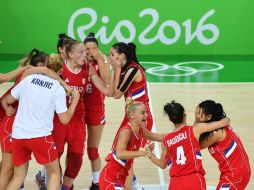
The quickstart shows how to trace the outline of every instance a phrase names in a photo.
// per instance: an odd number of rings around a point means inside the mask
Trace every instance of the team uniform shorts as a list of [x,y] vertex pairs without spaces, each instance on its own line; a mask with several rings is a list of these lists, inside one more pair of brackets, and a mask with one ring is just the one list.
[[57,159],[58,157],[57,151],[56,148],[52,135],[41,137],[29,139],[15,139],[13,138],[12,148],[13,160],[13,165],[15,166],[19,166],[31,160],[31,154],[33,153],[34,156],[36,160],[39,164],[44,165],[49,163]]
[[101,125],[105,125],[106,123],[105,114],[104,105],[100,105],[102,106],[96,106],[92,108],[94,109],[86,108],[85,117],[86,124],[90,126]]
[[206,190],[206,184],[205,180],[204,175],[203,175],[199,173],[195,173],[188,175],[184,176],[172,177],[170,179],[169,190]]
[[[124,182],[121,183],[113,182],[114,180],[111,179],[109,175],[108,177],[109,171],[111,174],[116,172],[112,171],[113,168],[111,168],[108,162],[107,164],[103,169],[100,175],[99,182],[99,186],[100,190],[120,190],[124,189]],[[117,172],[119,172],[118,170]]]
[[82,117],[73,116],[71,120],[67,125],[62,125],[64,124],[60,123],[59,119],[55,119],[54,122],[54,126],[52,134],[54,140],[57,148],[58,153],[60,153],[60,154],[64,152],[64,146],[66,142],[68,145],[67,152],[71,152],[75,153],[84,154],[85,142],[85,136],[86,134],[84,121],[83,121]]

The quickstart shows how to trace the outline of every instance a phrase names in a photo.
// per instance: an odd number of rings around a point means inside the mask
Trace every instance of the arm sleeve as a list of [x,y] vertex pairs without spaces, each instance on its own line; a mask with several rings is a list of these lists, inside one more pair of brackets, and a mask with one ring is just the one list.
[[55,110],[57,114],[63,113],[67,111],[66,100],[66,93],[63,87],[61,86],[59,86],[56,91],[56,101]]
[[136,74],[138,70],[139,69],[135,67],[131,67],[129,70],[131,69],[131,71],[128,77],[129,78],[124,79],[126,80],[122,79],[122,82],[121,80],[118,86],[118,89],[122,92],[124,93],[130,84]]

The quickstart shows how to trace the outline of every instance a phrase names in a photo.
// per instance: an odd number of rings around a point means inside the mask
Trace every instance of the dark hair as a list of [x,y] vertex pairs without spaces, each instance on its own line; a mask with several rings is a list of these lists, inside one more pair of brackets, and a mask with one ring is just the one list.
[[64,33],[62,33],[58,35],[57,49],[58,53],[60,53],[59,50],[60,46],[62,49],[66,44],[66,42],[67,44],[69,40],[74,40],[72,38],[68,36]]
[[125,56],[127,60],[127,62],[126,66],[127,68],[129,64],[133,61],[140,65],[143,70],[145,71],[145,70],[139,63],[138,59],[136,55],[136,45],[133,43],[129,43],[127,44],[123,42],[119,42],[115,44],[111,47],[114,48],[119,54],[123,53]]
[[21,66],[25,66],[29,64],[33,66],[35,66],[40,62],[47,64],[48,59],[48,55],[45,53],[36,49],[35,47],[34,49],[32,49],[26,57],[21,60]]
[[166,103],[168,104],[164,105],[164,114],[165,112],[168,116],[170,120],[171,121],[175,124],[179,124],[183,122],[184,117],[184,113],[185,111],[183,106],[179,103],[176,103],[173,99],[173,101],[170,102],[172,103]]
[[97,46],[99,46],[98,43],[97,39],[95,38],[95,34],[92,32],[91,31],[85,39],[84,39],[83,43],[85,44],[89,42],[93,42],[97,44]]
[[[221,104],[216,102],[212,100],[206,100],[202,102],[197,106],[202,109],[202,113],[203,112],[205,116],[211,115],[211,119],[208,121],[205,122],[209,122],[218,121],[226,117],[226,113],[225,113]],[[201,141],[208,138],[213,132],[205,132],[207,133],[203,133],[200,137],[200,141]]]

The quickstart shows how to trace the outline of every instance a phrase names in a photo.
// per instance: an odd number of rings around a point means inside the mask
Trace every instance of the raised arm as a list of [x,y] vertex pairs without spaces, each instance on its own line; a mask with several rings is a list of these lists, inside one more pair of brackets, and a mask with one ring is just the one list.
[[154,133],[148,130],[144,127],[142,127],[143,132],[143,136],[145,139],[153,141],[162,142],[163,136],[165,135]]
[[220,129],[215,131],[210,135],[210,136],[203,140],[199,142],[201,150],[202,149],[204,149],[214,144],[215,143],[220,141],[226,137],[226,133],[225,133],[224,129]]
[[79,90],[74,90],[72,93],[72,101],[67,111],[67,112],[62,113],[58,114],[59,119],[61,123],[66,124],[68,124],[72,117],[74,113],[79,100],[80,94],[78,91]]
[[100,52],[99,48],[94,48],[96,49],[91,49],[91,53],[96,61],[97,61],[99,69],[101,79],[105,82],[106,85],[109,85],[110,81],[110,63],[109,65],[108,60],[106,56],[101,52]]
[[64,88],[66,92],[69,92],[70,90],[69,86],[61,79],[57,73],[50,69],[46,67],[33,67],[31,68],[26,70],[22,76],[21,80],[27,76],[33,74],[43,74],[48,76],[49,77],[59,81],[60,83]]
[[101,92],[107,96],[108,96],[109,92],[109,85],[106,85],[104,81],[98,76],[93,66],[91,65],[89,65],[89,75],[93,83],[97,89],[101,91]]
[[23,67],[19,66],[18,68],[8,73],[2,74],[1,72],[0,75],[0,84],[4,82],[7,82],[18,77],[19,74],[29,67],[30,66],[25,66]]
[[193,125],[193,129],[195,137],[198,139],[199,139],[200,135],[203,133],[213,131],[217,129],[221,128],[230,124],[230,122],[229,118],[225,118],[218,121],[217,121],[209,123],[198,123]]

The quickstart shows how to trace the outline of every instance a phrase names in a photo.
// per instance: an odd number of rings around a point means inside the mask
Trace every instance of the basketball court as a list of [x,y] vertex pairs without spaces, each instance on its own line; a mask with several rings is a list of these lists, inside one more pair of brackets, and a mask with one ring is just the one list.
[[[254,132],[254,121],[252,117],[254,114],[254,77],[253,73],[254,63],[253,59],[249,57],[244,58],[240,57],[236,59],[228,59],[224,57],[214,58],[210,57],[186,57],[178,59],[175,57],[148,57],[141,56],[140,59],[146,68],[152,109],[155,123],[153,130],[159,133],[165,133],[171,131],[173,127],[166,116],[163,115],[163,105],[172,100],[182,103],[186,110],[188,124],[192,124],[194,120],[194,110],[198,103],[207,99],[211,99],[222,104],[227,115],[231,120],[231,125],[241,138],[246,149],[251,163],[252,172],[253,174],[254,154],[254,140],[253,136]],[[135,162],[134,170],[139,181],[146,190],[162,190],[166,189],[169,181],[168,173],[168,169],[162,170],[157,168],[151,161],[146,158],[137,158]],[[109,153],[115,134],[124,115],[124,101],[111,98],[106,98],[106,113],[107,123],[105,127],[100,147],[100,152],[103,159]],[[203,160],[203,164],[206,171],[206,181],[209,190],[214,190],[219,178],[219,171],[216,163],[206,149],[202,151]],[[90,164],[85,154],[85,156],[82,169],[75,183],[75,189],[86,189],[90,186],[91,180]],[[41,167],[32,160],[30,164],[28,175],[25,182],[25,186],[27,190],[32,190],[36,189],[33,176]],[[1,67],[8,62],[9,67],[5,70],[0,72],[6,72],[17,66],[16,59],[10,58],[0,62]],[[11,84],[9,83],[0,85],[1,95]],[[254,181],[252,177],[247,189],[248,190],[254,189]],[[158,155],[160,152],[160,146],[158,143],[155,150]],[[61,161],[64,166],[64,158]]]

